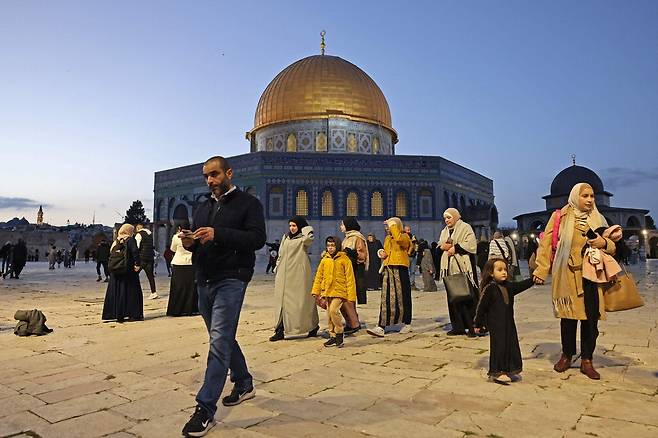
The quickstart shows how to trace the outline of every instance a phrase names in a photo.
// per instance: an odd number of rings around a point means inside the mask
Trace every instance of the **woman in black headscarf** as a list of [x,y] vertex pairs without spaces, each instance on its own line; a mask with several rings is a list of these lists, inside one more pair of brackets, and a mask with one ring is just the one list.
[[[351,216],[347,216],[342,218],[340,229],[345,235],[342,245],[344,251],[352,262],[356,287],[358,304],[367,304],[367,295],[366,272],[369,267],[369,253],[366,239],[360,232],[361,227],[355,217]],[[350,334],[360,330],[360,323],[356,309],[356,303],[348,301],[343,307],[343,314],[347,322],[346,333]]]
[[317,335],[319,319],[315,300],[311,293],[312,287],[312,271],[308,251],[314,239],[313,229],[302,216],[296,216],[289,220],[289,232],[282,237],[276,265],[275,288],[275,332],[270,341],[280,341],[286,336],[306,336],[313,337]]
[[382,283],[382,274],[379,272],[381,267],[381,259],[376,256],[377,252],[384,247],[380,241],[379,241],[373,233],[368,233],[367,242],[369,258],[369,267],[366,273],[367,285],[368,289],[375,290],[381,289]]

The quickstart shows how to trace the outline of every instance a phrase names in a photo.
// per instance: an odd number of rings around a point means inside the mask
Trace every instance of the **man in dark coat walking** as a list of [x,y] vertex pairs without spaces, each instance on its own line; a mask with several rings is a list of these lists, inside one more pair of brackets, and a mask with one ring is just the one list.
[[105,278],[105,282],[109,282],[109,272],[108,265],[110,250],[110,246],[105,237],[104,236],[98,245],[96,252],[96,258],[97,264],[96,269],[98,277],[97,278],[97,282],[102,281],[100,269],[102,265]]
[[224,157],[212,157],[203,164],[203,176],[212,193],[208,200],[199,206],[194,216],[195,231],[183,230],[179,235],[184,246],[193,253],[193,263],[196,267],[197,286],[199,299],[199,309],[209,333],[209,351],[204,382],[196,397],[197,407],[181,433],[186,436],[204,436],[215,424],[214,418],[217,408],[217,403],[223,390],[229,368],[234,386],[230,394],[222,399],[222,405],[233,406],[253,397],[255,393],[252,377],[248,370],[245,358],[236,339],[239,317],[247,286],[253,275],[255,262],[255,251],[263,247],[266,241],[266,233],[263,208],[259,200],[251,195],[241,191],[230,182],[234,173]]

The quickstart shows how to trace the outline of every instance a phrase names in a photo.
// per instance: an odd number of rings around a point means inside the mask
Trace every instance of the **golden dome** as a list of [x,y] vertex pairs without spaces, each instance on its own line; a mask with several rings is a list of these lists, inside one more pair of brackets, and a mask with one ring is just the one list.
[[254,127],[250,134],[261,128],[274,124],[299,120],[318,119],[325,119],[329,117],[340,117],[380,125],[392,131],[393,143],[397,143],[397,134],[392,127],[391,116],[388,104],[380,88],[365,72],[355,65],[339,57],[324,55],[314,55],[300,60],[292,64],[279,73],[266,88],[259,101],[254,120]]

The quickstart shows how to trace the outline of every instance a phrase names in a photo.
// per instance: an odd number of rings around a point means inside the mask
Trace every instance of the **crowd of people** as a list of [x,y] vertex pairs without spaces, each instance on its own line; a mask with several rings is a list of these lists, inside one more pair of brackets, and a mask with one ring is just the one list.
[[[196,397],[197,407],[182,431],[185,436],[203,436],[214,426],[217,407],[229,370],[233,389],[221,401],[224,406],[234,406],[255,396],[254,383],[236,336],[245,291],[253,275],[257,251],[267,245],[269,262],[265,273],[274,272],[274,306],[272,342],[322,336],[324,348],[349,346],[348,338],[362,329],[358,308],[368,302],[368,290],[379,290],[379,311],[377,322],[367,325],[366,333],[376,338],[412,331],[413,313],[412,289],[416,288],[415,271],[420,272],[425,293],[437,291],[437,281],[444,282],[450,326],[445,335],[472,337],[490,335],[489,379],[504,386],[519,380],[523,367],[514,313],[515,296],[552,277],[552,310],[559,320],[562,354],[553,369],[560,374],[570,368],[576,354],[576,334],[580,320],[581,356],[580,371],[593,381],[601,378],[592,363],[600,319],[606,318],[602,282],[592,280],[583,270],[593,252],[621,259],[625,256],[620,227],[610,227],[596,208],[592,186],[582,182],[573,186],[567,205],[555,211],[535,246],[529,246],[530,277],[523,279],[514,240],[498,230],[490,241],[479,240],[456,208],[447,208],[443,214],[445,226],[434,243],[417,238],[399,217],[389,217],[382,225],[386,235],[382,244],[372,232],[364,236],[356,217],[346,216],[337,225],[343,235],[326,236],[320,262],[314,271],[308,252],[315,238],[314,229],[303,216],[292,217],[282,238],[267,244],[262,204],[256,198],[232,185],[232,169],[223,157],[212,157],[204,163],[203,174],[211,194],[196,210],[193,223],[180,222],[165,255],[171,280],[167,316],[202,315],[209,337],[209,349],[204,381]],[[103,271],[107,284],[102,319],[120,322],[144,320],[143,297],[139,276],[144,271],[150,284],[150,298],[158,298],[153,277],[154,251],[152,234],[142,225],[123,224],[111,244],[102,239],[96,250],[98,282]],[[20,275],[23,242],[14,246],[9,271]],[[319,309],[325,311],[327,331],[320,332]]]

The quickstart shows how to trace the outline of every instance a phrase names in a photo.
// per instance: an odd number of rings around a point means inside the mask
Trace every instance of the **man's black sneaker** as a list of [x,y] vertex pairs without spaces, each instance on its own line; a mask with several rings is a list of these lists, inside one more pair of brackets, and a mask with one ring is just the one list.
[[216,424],[215,419],[209,416],[205,409],[197,405],[193,414],[182,430],[183,437],[202,437]]
[[325,344],[322,344],[326,347],[330,347],[335,345],[336,343],[336,338],[334,337],[330,337],[330,339],[323,343]]
[[255,389],[252,387],[245,390],[239,390],[234,387],[229,396],[225,396],[222,400],[222,404],[225,406],[234,406],[239,404],[244,401],[255,397]]
[[336,340],[335,344],[337,348],[339,348],[343,347],[343,333],[338,333],[340,334],[336,334]]
[[358,326],[353,328],[345,327],[344,330],[344,335],[349,336],[347,335],[351,335],[361,330],[361,326],[360,325]]

